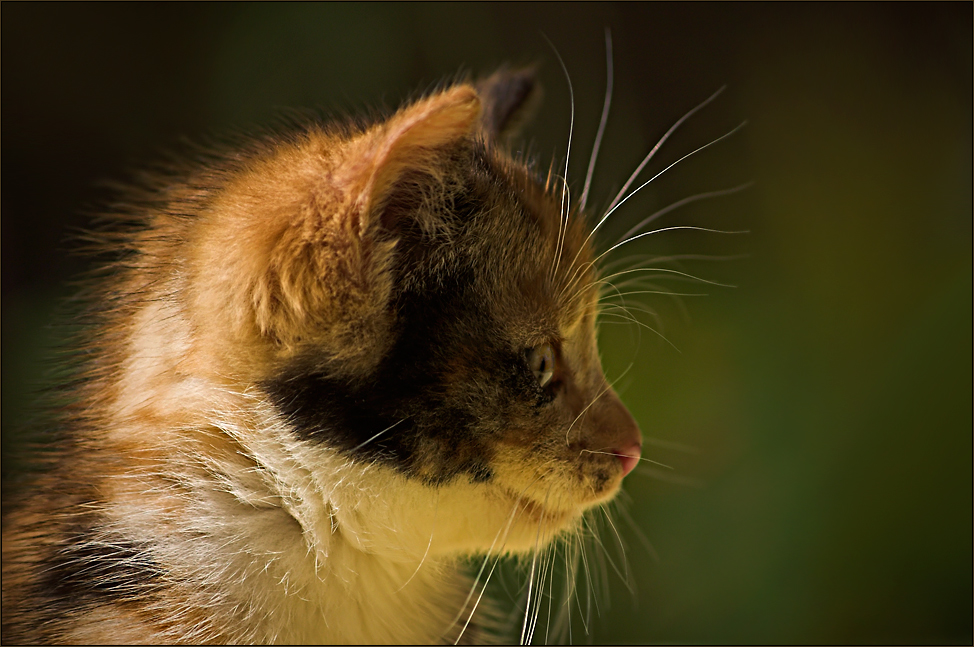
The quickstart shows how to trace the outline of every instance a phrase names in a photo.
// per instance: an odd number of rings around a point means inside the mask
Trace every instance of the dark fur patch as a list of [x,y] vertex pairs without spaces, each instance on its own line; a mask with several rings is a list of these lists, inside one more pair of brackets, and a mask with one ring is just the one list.
[[82,531],[71,537],[71,542],[50,556],[47,566],[37,584],[42,594],[41,598],[61,600],[72,605],[83,599],[101,602],[107,601],[116,602],[144,598],[146,594],[161,584],[162,571],[145,549],[130,541],[97,539],[91,532]]
[[432,483],[443,482],[464,472],[476,481],[488,481],[492,475],[486,460],[487,447],[477,433],[478,416],[450,393],[453,359],[461,357],[462,347],[481,344],[462,331],[484,330],[486,315],[472,306],[466,296],[465,280],[455,276],[430,293],[404,295],[397,304],[400,336],[375,373],[356,381],[303,371],[299,362],[280,378],[263,385],[278,407],[287,415],[299,436],[307,440],[333,444],[359,458],[383,461],[410,475],[419,476]]
[[[402,294],[396,303],[399,335],[392,349],[372,375],[353,381],[303,370],[299,361],[282,376],[262,386],[294,426],[295,432],[306,440],[332,444],[358,458],[381,461],[405,473],[437,485],[464,473],[477,483],[491,480],[492,434],[504,424],[505,412],[513,401],[535,403],[538,390],[522,354],[503,345],[501,332],[474,292],[471,275],[461,273],[439,278],[436,289]],[[485,384],[496,385],[506,397],[493,397],[477,386]]]
[[[4,572],[4,609],[1,635],[4,643],[41,642],[62,642],[65,638],[59,631],[75,617],[91,609],[145,604],[165,585],[165,572],[141,543],[99,531],[97,513],[78,514],[74,507],[66,518],[52,511],[55,519],[39,527],[27,526],[22,529],[26,533],[15,541],[19,544],[35,541],[37,546],[11,548],[7,543],[10,537],[5,537]],[[85,484],[79,483],[77,489],[85,490]],[[57,543],[49,543],[46,539],[55,539]]]

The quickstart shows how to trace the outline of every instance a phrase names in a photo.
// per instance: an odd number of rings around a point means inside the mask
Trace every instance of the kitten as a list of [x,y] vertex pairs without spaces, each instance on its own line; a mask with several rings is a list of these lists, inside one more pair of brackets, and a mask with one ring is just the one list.
[[599,286],[588,225],[550,175],[545,183],[503,146],[535,88],[531,71],[502,71],[477,84],[459,83],[407,105],[386,120],[366,125],[305,125],[152,179],[117,211],[136,225],[101,243],[123,252],[95,286],[82,358],[50,469],[3,522],[3,641],[90,643],[258,642],[379,643],[481,642],[496,636],[496,614],[464,566],[466,556],[534,553],[579,524],[583,512],[612,499],[641,456],[640,429],[603,376],[594,336]]

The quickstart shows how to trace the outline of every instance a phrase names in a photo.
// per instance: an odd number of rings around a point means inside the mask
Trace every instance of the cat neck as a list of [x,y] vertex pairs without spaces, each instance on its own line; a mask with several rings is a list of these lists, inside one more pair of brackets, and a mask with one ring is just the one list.
[[[402,482],[389,470],[351,460],[329,449],[296,442],[286,420],[250,386],[204,370],[189,372],[185,367],[205,365],[194,360],[192,349],[170,336],[151,363],[129,362],[120,367],[125,377],[99,407],[105,455],[124,458],[96,471],[107,476],[99,488],[105,492],[107,525],[122,538],[154,537],[152,553],[181,591],[169,616],[201,616],[198,641],[360,644],[454,642],[461,632],[478,600],[452,546],[447,551],[433,542],[437,510],[429,506],[415,512],[387,509],[389,488],[422,487]],[[478,618],[463,634],[463,640],[483,640]],[[139,329],[142,336],[152,332],[148,324]],[[168,641],[163,628],[158,640]]]
[[[368,499],[365,487],[342,488],[356,477],[350,470],[335,469],[335,482],[323,483],[282,445],[273,451],[265,441],[259,462],[254,460],[254,448],[232,450],[213,446],[214,437],[180,440],[181,446],[197,445],[182,457],[167,456],[165,475],[143,465],[114,485],[108,525],[122,537],[155,537],[152,555],[179,584],[178,608],[169,610],[176,616],[200,613],[208,619],[198,638],[205,641],[361,644],[454,642],[460,635],[478,601],[457,557],[430,554],[433,528],[426,528],[426,542],[418,537],[389,543],[390,527],[372,533],[368,507],[358,512],[350,499],[357,488]],[[483,641],[480,612],[462,638]],[[210,442],[209,454],[200,448]]]

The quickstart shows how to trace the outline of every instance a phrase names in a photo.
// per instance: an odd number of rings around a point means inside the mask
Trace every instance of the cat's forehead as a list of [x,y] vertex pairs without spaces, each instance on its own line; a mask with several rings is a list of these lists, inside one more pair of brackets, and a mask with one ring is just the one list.
[[567,192],[563,195],[563,184],[551,175],[542,178],[529,166],[502,153],[486,149],[483,153],[491,173],[489,190],[478,190],[484,197],[485,229],[478,233],[491,248],[490,274],[486,280],[496,283],[495,288],[507,295],[509,301],[520,304],[524,310],[535,309],[543,313],[552,326],[562,329],[575,327],[591,310],[596,278],[589,226],[585,218],[572,209]]

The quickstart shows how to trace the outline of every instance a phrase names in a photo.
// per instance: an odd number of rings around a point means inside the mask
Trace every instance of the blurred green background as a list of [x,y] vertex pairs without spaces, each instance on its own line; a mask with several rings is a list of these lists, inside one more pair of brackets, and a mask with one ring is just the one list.
[[611,574],[610,606],[602,605],[590,637],[574,635],[575,642],[870,643],[972,643],[972,4],[247,4],[83,5],[2,3],[2,451],[5,482],[22,467],[14,458],[32,387],[41,380],[56,332],[47,326],[67,281],[86,261],[70,254],[69,233],[112,196],[101,182],[120,178],[186,139],[269,122],[285,108],[317,106],[340,113],[396,104],[460,70],[483,75],[502,63],[540,63],[545,102],[524,136],[542,160],[565,155],[570,106],[566,81],[545,35],[563,56],[575,93],[572,182],[578,192],[602,105],[605,80],[604,27],[612,29],[616,77],[613,110],[595,180],[593,205],[604,206],[660,135],[680,116],[725,83],[729,88],[669,141],[644,177],[748,119],[746,129],[672,169],[606,224],[607,243],[660,206],[694,193],[756,182],[744,193],[689,205],[658,222],[750,231],[736,236],[681,231],[650,237],[631,251],[646,254],[686,253],[748,256],[724,262],[686,262],[686,271],[736,288],[669,282],[672,289],[710,294],[705,298],[645,298],[660,319],[643,318],[680,350],[633,326],[605,325],[601,341],[608,374],[622,377],[619,388],[647,436],[647,456],[673,467],[666,481],[643,469],[626,479],[631,515],[658,555],[655,560],[632,528],[621,527],[636,595]]

